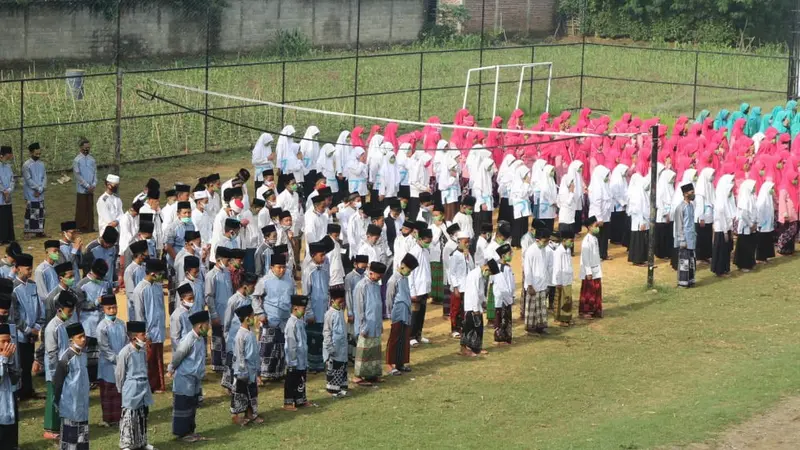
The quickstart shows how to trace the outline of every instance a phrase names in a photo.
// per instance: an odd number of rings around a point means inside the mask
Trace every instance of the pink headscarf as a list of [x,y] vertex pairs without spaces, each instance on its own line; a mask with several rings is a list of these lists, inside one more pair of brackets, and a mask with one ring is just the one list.
[[399,143],[397,137],[398,124],[394,122],[390,122],[385,126],[384,137],[384,141],[392,144],[393,145],[395,154],[396,154],[399,148]]
[[361,135],[362,135],[365,129],[361,126],[355,126],[350,135],[351,146],[354,148],[357,147],[366,148],[366,146]]
[[[486,141],[486,145],[492,153],[492,157],[495,162],[496,167],[500,167],[505,154],[503,147],[503,135],[500,131],[489,131]],[[502,117],[496,116],[493,120],[491,126],[492,128],[499,129],[502,125]]]

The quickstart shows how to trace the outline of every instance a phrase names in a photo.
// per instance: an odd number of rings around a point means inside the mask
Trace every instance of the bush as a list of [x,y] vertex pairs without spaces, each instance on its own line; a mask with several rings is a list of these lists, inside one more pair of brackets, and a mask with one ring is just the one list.
[[295,29],[293,30],[278,30],[272,43],[271,54],[285,58],[296,58],[306,56],[312,52],[312,45],[311,40],[299,30]]

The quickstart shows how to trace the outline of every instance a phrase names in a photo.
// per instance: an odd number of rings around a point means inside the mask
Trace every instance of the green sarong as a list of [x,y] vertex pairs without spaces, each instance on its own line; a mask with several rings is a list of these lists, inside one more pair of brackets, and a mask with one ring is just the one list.
[[486,313],[487,319],[490,323],[494,321],[495,317],[495,300],[493,292],[493,284],[489,284],[488,290],[487,301]]
[[61,426],[61,419],[54,404],[54,388],[51,381],[46,383],[46,398],[45,407],[44,426],[44,430],[55,433],[59,433]]

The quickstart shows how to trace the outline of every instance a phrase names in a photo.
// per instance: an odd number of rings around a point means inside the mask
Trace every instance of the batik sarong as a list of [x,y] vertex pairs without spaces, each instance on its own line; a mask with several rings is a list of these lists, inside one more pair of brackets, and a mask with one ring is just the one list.
[[331,359],[326,363],[326,386],[327,392],[334,394],[348,389],[347,363],[335,361]]
[[144,448],[148,443],[147,428],[149,409],[146,405],[137,409],[123,409],[120,424],[120,448],[124,449],[128,448],[133,449]]
[[306,329],[308,348],[308,371],[317,373],[325,370],[325,365],[323,359],[322,349],[323,345],[323,322],[318,321],[313,324],[307,324]]
[[24,233],[35,233],[37,234],[44,233],[45,215],[45,206],[43,201],[37,202],[27,202],[24,217]]
[[286,377],[284,384],[284,405],[289,405],[302,406],[307,402],[306,393],[306,370],[297,370],[296,368],[288,367]]
[[568,323],[572,321],[573,305],[571,293],[572,287],[571,285],[555,286],[555,295],[554,308],[555,320],[562,322]]
[[223,373],[226,368],[224,363],[225,347],[224,331],[222,326],[212,326],[211,351],[211,367],[214,372],[219,373]]
[[501,307],[495,308],[495,323],[494,338],[495,342],[499,342],[512,343],[512,305],[506,305]]
[[250,383],[246,380],[234,379],[230,407],[231,414],[240,414],[245,413],[249,408],[254,416],[258,414],[258,388],[256,382]]
[[603,315],[602,296],[602,280],[598,278],[593,278],[592,280],[582,279],[579,301],[579,308],[580,314],[589,315],[600,319]]
[[284,349],[285,339],[283,332],[279,326],[274,327],[262,326],[259,341],[260,350],[259,351],[261,363],[260,372],[260,377],[266,381],[276,381],[282,379],[285,374],[286,366]]
[[355,358],[354,373],[356,377],[367,379],[380,377],[382,374],[382,362],[381,341],[380,337],[367,337],[359,336],[358,338]]
[[695,282],[696,261],[695,256],[695,251],[687,248],[680,248],[677,250],[678,256],[678,286],[685,287],[690,287],[694,286]]
[[482,349],[484,325],[482,313],[471,311],[467,311],[464,316],[462,336],[461,337],[461,345],[465,346],[475,353],[479,353]]

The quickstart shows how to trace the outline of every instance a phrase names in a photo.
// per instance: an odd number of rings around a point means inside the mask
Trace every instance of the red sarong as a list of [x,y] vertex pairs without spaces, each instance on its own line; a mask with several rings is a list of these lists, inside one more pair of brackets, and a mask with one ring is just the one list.
[[116,385],[100,379],[98,382],[100,392],[100,396],[102,411],[103,422],[110,424],[115,424],[120,421],[121,413],[121,404],[122,402],[121,395],[117,390]]
[[164,373],[163,343],[150,343],[147,348],[147,366],[148,378],[152,393],[153,392],[162,391],[166,391]]
[[599,318],[603,317],[602,294],[602,286],[601,279],[594,279],[590,280],[584,279],[582,281],[579,302],[579,310],[580,314],[587,314]]
[[463,323],[464,314],[461,294],[460,291],[451,290],[450,303],[450,314],[451,332],[461,332]]

